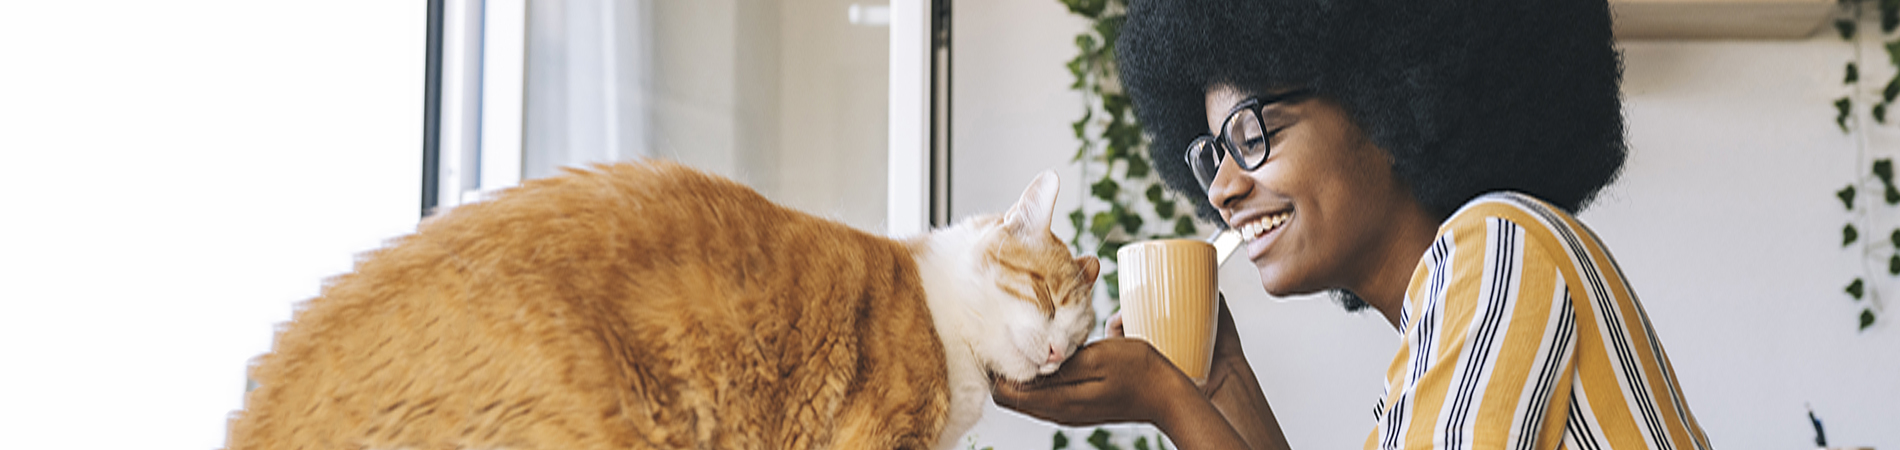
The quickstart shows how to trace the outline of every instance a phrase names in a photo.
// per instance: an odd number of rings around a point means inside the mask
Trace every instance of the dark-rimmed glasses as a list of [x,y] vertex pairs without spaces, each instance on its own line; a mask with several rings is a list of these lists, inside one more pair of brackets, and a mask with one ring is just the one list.
[[1240,168],[1246,171],[1253,171],[1262,165],[1270,153],[1269,141],[1280,129],[1269,130],[1265,129],[1264,108],[1274,104],[1301,100],[1313,92],[1308,89],[1298,89],[1271,96],[1250,98],[1235,106],[1222,123],[1218,136],[1203,135],[1190,142],[1185,155],[1186,161],[1204,190],[1209,188],[1225,158],[1234,158]]

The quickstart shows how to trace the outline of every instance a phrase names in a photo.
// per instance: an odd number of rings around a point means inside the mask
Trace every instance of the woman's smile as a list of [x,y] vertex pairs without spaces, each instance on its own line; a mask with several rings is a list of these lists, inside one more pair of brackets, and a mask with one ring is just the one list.
[[1249,259],[1260,264],[1265,257],[1267,250],[1272,244],[1292,222],[1294,215],[1291,208],[1277,212],[1269,213],[1252,216],[1237,224],[1235,228],[1247,244],[1249,251]]

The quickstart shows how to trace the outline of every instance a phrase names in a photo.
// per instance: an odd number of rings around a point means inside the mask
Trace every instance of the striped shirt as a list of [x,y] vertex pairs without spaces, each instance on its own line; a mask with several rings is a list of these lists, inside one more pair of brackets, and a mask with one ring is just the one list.
[[1577,219],[1532,197],[1514,193],[1492,193],[1467,203],[1439,228],[1437,238],[1417,266],[1408,288],[1398,331],[1404,341],[1389,367],[1385,395],[1374,409],[1375,427],[1365,443],[1365,449],[1621,449],[1702,450],[1710,447],[1686,403],[1668,359],[1644,311],[1602,242]]

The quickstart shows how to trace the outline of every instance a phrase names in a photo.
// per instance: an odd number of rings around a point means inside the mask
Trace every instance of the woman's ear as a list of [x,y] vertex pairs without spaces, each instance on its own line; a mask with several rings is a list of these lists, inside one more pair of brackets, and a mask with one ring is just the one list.
[[1050,229],[1054,207],[1059,188],[1058,176],[1051,170],[1044,170],[1027,187],[1017,203],[1010,208],[1004,217],[1003,223],[1004,229],[1017,236],[1024,237],[1034,236],[1038,233],[1047,233]]

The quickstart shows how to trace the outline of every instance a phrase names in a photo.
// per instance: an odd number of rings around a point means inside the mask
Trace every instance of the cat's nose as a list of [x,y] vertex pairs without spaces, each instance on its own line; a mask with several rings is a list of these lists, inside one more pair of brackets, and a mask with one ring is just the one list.
[[1055,344],[1049,344],[1049,353],[1046,362],[1050,364],[1060,363],[1065,359],[1060,349]]

